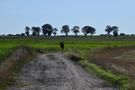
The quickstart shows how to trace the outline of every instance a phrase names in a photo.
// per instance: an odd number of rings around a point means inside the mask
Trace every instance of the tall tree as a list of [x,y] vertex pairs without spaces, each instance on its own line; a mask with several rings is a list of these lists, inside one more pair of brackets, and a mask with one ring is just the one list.
[[68,35],[68,34],[70,31],[70,29],[68,25],[64,25],[63,27],[62,25],[62,29],[61,32],[66,34],[67,37]]
[[117,26],[113,26],[112,28],[113,32],[113,34],[116,38],[118,35],[119,28]]
[[32,27],[31,29],[32,33],[32,36],[37,36],[37,34],[36,27]]
[[31,30],[33,32],[32,35],[35,36],[39,36],[41,31],[40,27],[32,27]]
[[41,29],[39,28],[41,27],[36,27],[36,35],[39,36],[40,36]]
[[25,33],[28,37],[29,35],[30,27],[26,26],[25,29]]
[[107,25],[105,30],[110,37],[110,33],[113,31],[111,26],[109,25]]
[[91,28],[90,32],[91,36],[96,33],[96,29],[92,27]]
[[80,31],[78,30],[80,29],[79,26],[74,26],[72,29],[72,30],[75,34],[76,37],[77,35]]
[[53,35],[56,36],[58,30],[59,29],[55,28],[53,30]]
[[87,36],[87,34],[91,34],[91,37],[94,33],[95,35],[96,29],[90,26],[85,26],[82,28],[82,32],[85,33],[83,34]]
[[44,24],[42,27],[42,31],[44,35],[48,34],[48,36],[52,36],[51,35],[53,32],[53,27],[49,24]]

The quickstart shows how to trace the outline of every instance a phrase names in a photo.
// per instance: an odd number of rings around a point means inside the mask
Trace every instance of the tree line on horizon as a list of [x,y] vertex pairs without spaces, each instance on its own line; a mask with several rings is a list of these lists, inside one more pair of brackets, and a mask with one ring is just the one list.
[[[41,31],[44,36],[52,36],[52,33],[55,37],[57,35],[58,29],[57,28],[53,28],[52,25],[48,24],[45,24],[41,27],[34,27],[36,26],[29,28],[31,27],[27,26],[25,28],[25,35],[28,36],[36,36],[40,36]],[[63,25],[61,29],[61,33],[64,33],[67,37],[68,35],[68,34],[71,30],[75,35],[75,36],[79,35],[77,34],[80,33],[80,27],[78,26],[74,26],[74,27],[70,29],[71,28],[67,25]],[[105,32],[107,32],[107,35],[110,36],[113,31],[113,34],[116,38],[118,36],[118,32],[119,30],[118,26],[113,26],[107,25],[105,29]],[[96,29],[94,27],[90,26],[84,26],[81,30],[84,35],[87,36],[89,34],[91,34],[91,36],[96,33]],[[30,30],[32,33],[31,35],[30,34]]]

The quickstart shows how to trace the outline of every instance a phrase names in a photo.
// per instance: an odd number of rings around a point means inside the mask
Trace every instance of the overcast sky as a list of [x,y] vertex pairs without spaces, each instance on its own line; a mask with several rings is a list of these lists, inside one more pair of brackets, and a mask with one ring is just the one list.
[[105,30],[106,25],[117,25],[119,28],[120,32],[127,33],[134,33],[135,35],[134,25],[135,27],[135,0],[0,0],[0,34],[5,34],[12,33],[12,34],[25,32],[25,26],[31,26],[29,27],[36,26],[40,26],[40,27],[44,24],[48,23],[52,25],[53,27],[57,27],[60,31],[62,26],[66,24],[72,27],[76,25],[80,26],[81,28],[85,25],[89,25],[94,27],[95,29],[96,27],[96,33],[98,34],[105,33],[104,28]]

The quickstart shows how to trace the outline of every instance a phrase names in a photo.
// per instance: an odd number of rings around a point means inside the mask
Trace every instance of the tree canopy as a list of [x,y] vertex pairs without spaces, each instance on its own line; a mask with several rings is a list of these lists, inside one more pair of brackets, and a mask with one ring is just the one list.
[[107,25],[105,29],[105,30],[110,37],[110,34],[113,30],[111,26],[109,25]]
[[74,26],[72,29],[72,30],[75,34],[77,37],[77,35],[80,31],[78,30],[80,29],[79,26]]
[[67,37],[68,35],[68,34],[70,31],[70,29],[68,25],[64,25],[63,27],[62,25],[62,29],[61,32],[66,34]]
[[50,37],[53,32],[53,27],[49,24],[44,24],[42,27],[42,31],[44,35],[47,35],[48,33],[48,37],[49,35]]
[[29,35],[29,33],[30,27],[26,26],[25,29],[25,33],[28,37]]
[[85,33],[83,34],[87,36],[87,34],[91,34],[91,37],[94,33],[95,35],[96,29],[90,26],[85,26],[82,28],[82,32]]

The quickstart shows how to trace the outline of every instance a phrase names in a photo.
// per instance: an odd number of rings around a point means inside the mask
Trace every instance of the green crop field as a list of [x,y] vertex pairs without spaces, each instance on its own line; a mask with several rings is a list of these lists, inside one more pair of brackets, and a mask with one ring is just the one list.
[[28,46],[36,48],[40,48],[53,51],[54,49],[54,51],[58,51],[60,50],[59,47],[59,43],[60,41],[64,41],[65,43],[65,50],[67,51],[73,49],[71,50],[75,49],[88,50],[86,49],[97,48],[111,46],[120,46],[131,45],[135,45],[135,37],[117,37],[119,38],[109,37],[100,36],[90,37],[85,37],[82,36],[78,37],[27,37],[29,38],[25,37],[17,38],[18,37],[12,38],[13,37],[9,38],[11,37],[7,38],[4,38],[0,39],[0,55],[4,55],[6,52],[12,48],[22,45]]
[[60,41],[64,41],[65,43],[65,51],[71,51],[76,50],[74,51],[79,50],[80,52],[83,51],[88,50],[94,48],[98,48],[110,46],[122,46],[131,45],[135,45],[135,37],[130,37],[132,36],[126,37],[120,37],[116,38],[112,37],[99,36],[89,37],[91,36],[86,37],[82,36],[77,37],[71,36],[69,37],[13,37],[1,38],[0,41],[0,62],[4,60],[4,56],[5,57],[17,47],[21,45],[28,46],[35,48],[38,48],[43,49],[47,51],[60,51],[59,44]]

